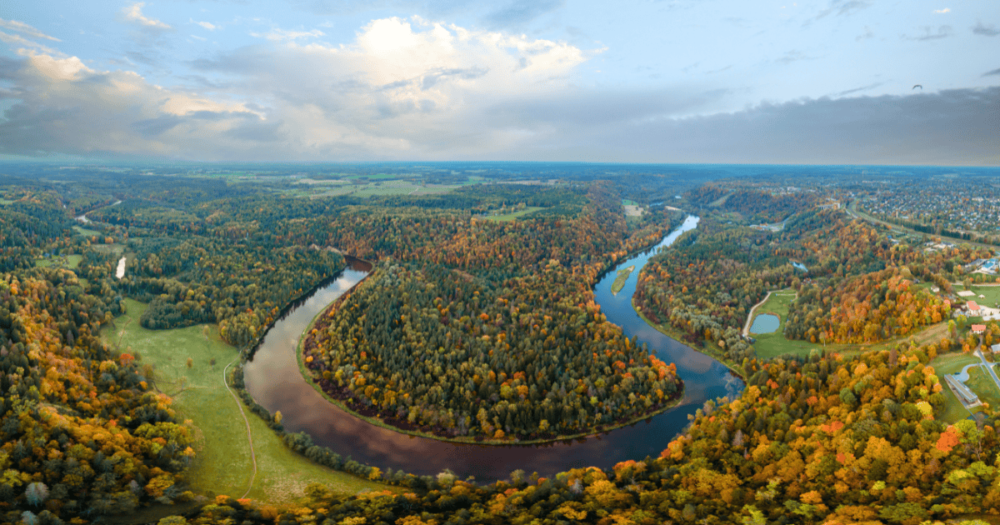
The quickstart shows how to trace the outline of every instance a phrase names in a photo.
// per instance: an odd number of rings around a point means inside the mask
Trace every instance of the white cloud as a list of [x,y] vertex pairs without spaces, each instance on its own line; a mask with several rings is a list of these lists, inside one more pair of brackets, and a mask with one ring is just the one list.
[[193,22],[205,29],[210,31],[214,31],[217,27],[217,26],[209,22],[205,21],[198,21],[196,22],[192,20],[192,22]]
[[61,55],[61,53],[53,49],[41,44],[25,38],[19,35],[11,34],[0,31],[0,41],[17,46],[24,46],[18,49],[23,50],[32,49],[41,52],[53,55]]
[[131,71],[92,71],[77,59],[35,54],[25,59],[13,80],[18,119],[0,123],[0,136],[17,138],[0,141],[0,153],[49,151],[76,154],[101,153],[172,156],[205,159],[344,159],[421,158],[481,154],[518,147],[544,131],[545,125],[524,126],[489,112],[495,104],[521,104],[540,97],[556,98],[571,87],[574,69],[598,51],[585,51],[566,43],[495,32],[469,30],[452,25],[394,18],[373,21],[359,31],[352,43],[337,46],[303,39],[323,36],[320,31],[274,31],[273,45],[246,47],[212,61],[200,60],[191,65],[221,79],[210,95],[156,86]]
[[163,30],[169,30],[173,28],[162,21],[146,17],[141,11],[142,7],[145,5],[145,2],[137,2],[125,8],[123,12],[126,20],[138,23],[147,28]]
[[267,33],[251,33],[251,36],[262,38],[275,42],[292,41],[303,38],[316,38],[326,35],[321,31],[317,30],[307,31],[287,31],[279,29],[275,29]]
[[0,17],[0,28],[4,28],[10,30],[22,33],[31,37],[47,39],[53,41],[62,41],[57,38],[45,34],[33,27],[25,23],[14,20],[6,20]]
[[945,9],[936,10],[932,11],[936,14],[946,14],[950,12],[951,12],[950,8],[943,8]]

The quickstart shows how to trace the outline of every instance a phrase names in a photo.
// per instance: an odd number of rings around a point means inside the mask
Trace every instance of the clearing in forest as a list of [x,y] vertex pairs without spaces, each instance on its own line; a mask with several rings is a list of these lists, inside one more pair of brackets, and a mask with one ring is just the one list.
[[[138,320],[148,305],[126,298],[127,313],[116,319],[113,326],[102,330],[102,338],[109,344],[134,355],[140,364],[155,366],[155,387],[173,397],[173,407],[181,420],[191,419],[197,431],[196,456],[186,480],[194,492],[210,496],[220,494],[239,497],[246,492],[253,470],[246,423],[237,404],[222,382],[223,368],[239,356],[237,349],[221,341],[216,325],[200,325],[177,329],[152,331],[141,327]],[[251,429],[257,465],[257,474],[248,498],[272,503],[290,503],[303,496],[305,487],[311,482],[319,482],[342,494],[354,494],[363,489],[382,490],[393,488],[320,466],[286,448],[279,437],[257,416],[244,407]]]
[[[959,373],[965,366],[970,365],[981,364],[980,359],[974,355],[956,352],[941,355],[930,361],[929,365],[933,367],[943,386],[942,393],[945,398],[945,405],[935,417],[940,420],[950,424],[969,417],[970,413],[963,405],[944,379],[944,375]],[[971,367],[968,371],[970,379],[964,383],[979,397],[980,401],[996,406],[1000,399],[1000,395],[995,386],[980,367]],[[971,409],[973,413],[982,411],[982,406]]]

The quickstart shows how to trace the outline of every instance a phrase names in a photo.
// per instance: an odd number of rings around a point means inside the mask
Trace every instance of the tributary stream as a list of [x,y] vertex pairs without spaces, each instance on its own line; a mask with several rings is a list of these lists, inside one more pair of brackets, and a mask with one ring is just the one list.
[[[708,400],[727,395],[731,398],[743,388],[743,383],[718,361],[662,334],[642,320],[632,308],[631,301],[641,269],[660,248],[670,246],[683,232],[696,228],[699,218],[691,216],[657,246],[620,264],[605,275],[595,288],[596,301],[609,321],[621,327],[626,335],[646,344],[663,361],[677,364],[678,375],[685,381],[685,395],[677,407],[630,426],[587,438],[534,446],[494,446],[452,443],[406,435],[372,425],[349,414],[324,399],[300,374],[295,354],[298,341],[313,317],[366,275],[357,264],[300,303],[270,329],[252,360],[245,365],[245,380],[248,390],[255,400],[271,412],[281,411],[287,432],[309,432],[316,444],[328,447],[342,456],[383,469],[390,468],[420,475],[434,475],[448,467],[461,478],[472,475],[480,482],[505,478],[516,468],[549,476],[568,469],[589,466],[608,468],[621,461],[657,457],[671,439],[688,425],[688,417]],[[610,290],[618,269],[635,264],[636,268],[619,294],[613,295]]]

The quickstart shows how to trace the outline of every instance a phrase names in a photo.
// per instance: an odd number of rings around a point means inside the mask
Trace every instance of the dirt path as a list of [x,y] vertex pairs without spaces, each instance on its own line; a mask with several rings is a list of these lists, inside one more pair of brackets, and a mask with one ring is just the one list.
[[744,337],[747,337],[749,335],[749,331],[755,310],[764,303],[765,303],[774,291],[769,291],[763,300],[753,306],[748,315],[748,317],[744,327],[743,332]]
[[250,448],[253,467],[253,473],[248,487],[241,499],[245,498],[252,488],[257,472],[257,466],[253,444],[250,424],[243,407],[241,401],[235,393],[230,388],[226,379],[226,375],[229,367],[237,361],[238,357],[236,358],[224,368],[222,379],[223,383],[227,390],[233,397],[237,405],[246,424],[249,444]]

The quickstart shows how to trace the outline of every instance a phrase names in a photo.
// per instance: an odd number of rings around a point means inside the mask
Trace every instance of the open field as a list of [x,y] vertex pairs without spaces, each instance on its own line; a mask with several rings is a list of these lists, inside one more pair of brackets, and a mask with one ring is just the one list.
[[515,220],[518,218],[540,210],[545,209],[540,207],[526,207],[525,209],[514,212],[501,215],[491,215],[484,217],[488,220],[502,222],[507,222]]
[[[813,343],[803,340],[790,340],[784,337],[783,332],[790,305],[794,299],[792,290],[782,290],[771,294],[767,301],[754,310],[754,317],[760,314],[769,313],[778,316],[780,320],[779,328],[775,332],[767,334],[749,334],[757,340],[754,346],[758,356],[764,360],[786,354],[807,356],[812,349],[824,347],[821,342]],[[852,354],[866,351],[887,349],[892,345],[911,340],[920,345],[939,340],[947,334],[947,322],[943,322],[922,328],[910,334],[872,345],[842,344],[827,344],[825,348],[829,351],[844,354]]]
[[792,288],[773,292],[767,300],[756,308],[750,321],[751,325],[757,316],[763,314],[771,314],[777,316],[780,321],[779,327],[774,332],[765,334],[755,334],[751,332],[750,336],[756,339],[754,346],[759,357],[766,359],[786,354],[807,355],[811,349],[819,346],[805,341],[786,339],[783,334],[790,303],[795,300],[795,292]]
[[85,228],[78,226],[73,226],[73,230],[78,234],[84,236],[90,237],[100,235],[100,232],[95,230]]
[[[969,416],[969,412],[961,403],[942,377],[946,374],[952,374],[960,372],[964,366],[981,362],[973,355],[953,352],[938,356],[929,363],[933,367],[943,386],[942,393],[945,397],[945,404],[940,413],[936,415],[937,419],[950,423],[956,422]],[[979,393],[969,381],[968,385],[978,394]],[[982,408],[975,408],[972,412],[978,412]]]
[[[186,480],[196,492],[208,495],[221,494],[239,497],[246,491],[253,469],[245,422],[236,401],[222,382],[223,368],[238,357],[238,351],[221,340],[216,325],[203,325],[171,330],[152,331],[141,327],[138,322],[147,305],[126,298],[127,314],[115,319],[114,328],[105,328],[101,334],[105,341],[135,355],[141,363],[155,366],[155,387],[175,398],[173,406],[180,418],[192,420],[198,435],[197,455]],[[311,482],[319,482],[342,494],[354,494],[363,489],[384,490],[386,486],[316,465],[286,448],[274,432],[259,418],[244,407],[251,427],[258,471],[249,498],[274,503],[289,503],[303,495],[304,488]],[[194,366],[187,368],[187,358],[192,360]]]
[[35,259],[35,267],[48,267],[52,266],[70,269],[76,269],[79,265],[83,258],[83,256],[74,254],[75,255],[54,256],[46,258],[41,258]]
[[[970,297],[965,299],[972,299],[981,305],[994,308],[1000,305],[1000,286],[979,286],[973,285],[971,289],[976,295],[975,297]],[[979,298],[980,294],[984,296],[984,298]]]

